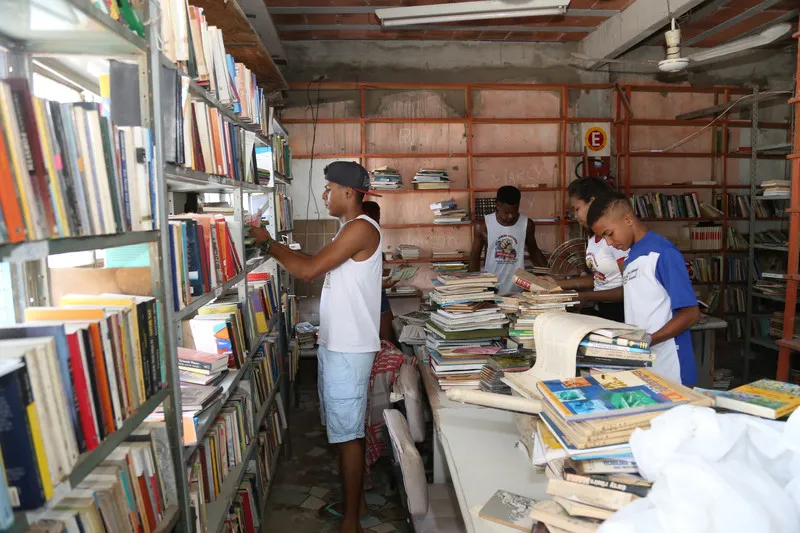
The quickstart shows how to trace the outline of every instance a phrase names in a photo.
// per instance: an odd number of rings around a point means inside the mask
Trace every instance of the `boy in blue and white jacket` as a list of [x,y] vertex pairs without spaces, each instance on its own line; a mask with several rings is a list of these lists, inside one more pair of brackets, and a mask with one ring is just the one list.
[[653,370],[667,378],[691,387],[697,383],[697,374],[689,328],[699,320],[701,316],[683,256],[673,244],[659,234],[649,230],[635,215],[627,199],[618,192],[593,200],[587,216],[587,223],[595,234],[603,237],[609,245],[620,250],[628,250],[629,254],[625,261],[623,275],[625,322],[646,330],[652,336],[651,349],[656,354]]

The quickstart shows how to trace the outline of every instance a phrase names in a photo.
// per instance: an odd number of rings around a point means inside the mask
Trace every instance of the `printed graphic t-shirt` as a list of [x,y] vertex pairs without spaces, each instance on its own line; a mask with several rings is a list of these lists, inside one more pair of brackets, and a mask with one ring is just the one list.
[[520,215],[516,223],[512,226],[503,226],[497,221],[496,214],[489,214],[485,219],[487,230],[487,246],[484,270],[497,274],[499,282],[499,294],[504,294],[512,292],[521,292],[522,289],[513,283],[513,277],[516,270],[524,268],[524,259],[525,241],[528,219],[526,215]]
[[602,238],[598,239],[596,235],[592,235],[588,239],[586,253],[586,259],[587,267],[592,271],[594,278],[594,290],[598,291],[614,289],[622,286],[622,273],[620,270],[620,261],[624,259],[628,256],[628,251],[621,251],[611,246]]
[[[625,262],[623,278],[625,319],[626,323],[642,328],[651,334],[662,328],[673,316],[673,312],[679,309],[697,305],[697,299],[692,287],[682,254],[674,245],[662,236],[650,231],[638,242],[633,245]],[[653,370],[667,378],[690,387],[698,382],[690,331],[686,330],[676,337],[651,348],[656,355]]]

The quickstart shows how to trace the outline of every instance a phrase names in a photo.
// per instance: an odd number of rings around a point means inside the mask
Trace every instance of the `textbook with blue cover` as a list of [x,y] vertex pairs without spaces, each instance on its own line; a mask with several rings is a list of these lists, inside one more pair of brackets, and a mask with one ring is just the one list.
[[627,371],[604,373],[561,380],[551,380],[539,382],[537,387],[546,403],[565,421],[572,422],[637,414],[663,410],[685,403],[704,402],[709,404],[708,399],[684,386],[664,378],[649,369],[638,369]]

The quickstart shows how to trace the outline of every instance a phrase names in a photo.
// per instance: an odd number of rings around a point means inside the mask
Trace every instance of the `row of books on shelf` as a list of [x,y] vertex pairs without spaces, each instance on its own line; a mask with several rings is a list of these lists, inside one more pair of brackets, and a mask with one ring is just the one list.
[[722,217],[727,209],[727,217],[735,217],[746,218],[750,216],[751,209],[755,209],[755,218],[773,218],[781,216],[781,211],[774,202],[768,202],[757,200],[751,203],[749,195],[726,193],[715,195],[715,216]]
[[[175,472],[171,457],[166,425],[162,423],[144,423],[131,434],[126,441],[117,446],[80,484],[61,495],[58,501],[46,510],[36,514],[36,519],[27,530],[52,532],[75,531],[97,533],[109,531],[135,533],[151,533],[168,520],[169,515],[178,511]],[[20,495],[14,489],[12,499]]]
[[[286,422],[280,399],[269,409],[263,420],[256,420],[244,407],[243,397],[237,395],[228,403],[232,405],[222,410],[219,419],[207,436],[201,443],[192,461],[189,475],[190,499],[196,521],[196,531],[209,531],[207,506],[218,499],[232,496],[231,504],[222,517],[227,531],[258,531],[263,507],[274,472],[275,464],[274,459],[283,440]],[[235,475],[243,470],[241,480],[235,489],[235,495],[224,494],[220,491],[230,475]],[[248,454],[251,445],[255,446],[252,454]]]
[[117,127],[110,121],[101,105],[94,103],[61,104],[34,97],[25,78],[7,78],[0,83],[0,184],[0,242],[8,242],[119,233],[155,229],[153,215],[155,211],[153,145],[149,130],[139,127]]
[[692,250],[717,250],[722,248],[722,242],[723,230],[722,226],[714,225],[705,225],[701,223],[703,225],[688,226],[690,241],[690,246]]
[[174,281],[173,294],[176,312],[191,303],[193,299],[213,290],[236,276],[242,269],[241,259],[231,231],[240,231],[241,222],[220,215],[188,213],[170,217],[169,227],[170,231],[169,237],[170,245],[169,259]]
[[255,183],[256,179],[254,152],[256,137],[254,133],[243,128],[231,121],[218,109],[189,93],[182,85],[188,84],[188,79],[179,75],[172,70],[170,75],[164,75],[165,85],[171,85],[169,81],[174,81],[174,101],[168,102],[163,111],[163,121],[166,141],[164,155],[165,161],[193,170],[224,177],[234,180]]
[[91,3],[103,13],[107,15],[134,33],[141,38],[145,39],[145,29],[143,13],[138,3],[132,3],[125,0],[108,0],[102,1],[96,0]]
[[202,8],[189,5],[186,0],[168,0],[161,3],[160,19],[163,50],[165,56],[193,78],[221,103],[231,109],[245,123],[258,125],[262,133],[266,135],[268,131],[269,108],[264,90],[258,86],[255,74],[242,63],[237,63],[232,56],[225,51],[223,33],[219,28],[208,24]]
[[697,192],[674,194],[654,193],[632,195],[629,199],[636,215],[643,218],[713,218],[746,218],[750,216],[751,209],[755,209],[755,218],[774,218],[781,215],[780,209],[770,202],[756,201],[751,204],[749,195],[727,193],[715,195],[713,205],[699,200]]
[[161,390],[165,377],[160,321],[161,309],[156,299],[147,297],[105,294],[101,295],[68,295],[59,300],[61,307],[32,307],[25,310],[25,323],[0,329],[0,349],[3,365],[0,389],[6,409],[2,410],[6,430],[0,433],[0,447],[4,458],[10,492],[17,495],[13,500],[14,509],[31,510],[39,508],[53,496],[55,488],[70,475],[81,454],[95,449],[107,437],[121,428],[125,421],[149,398]]
[[740,282],[747,281],[748,269],[748,262],[746,257],[733,257],[729,256],[723,261],[722,256],[714,256],[709,258],[694,258],[689,262],[691,278],[695,281],[707,283],[710,282],[719,282],[724,280],[730,282]]
[[291,177],[291,150],[289,144],[289,140],[284,136],[276,134],[270,134],[269,139],[270,143],[268,148],[270,149],[273,162],[273,171],[278,173],[284,177]]
[[[769,337],[776,339],[783,338],[783,331],[785,315],[783,311],[775,311],[770,314],[765,316],[757,316],[753,318],[753,334],[758,336]],[[800,317],[796,317],[794,321],[794,326],[792,332],[792,338],[800,338]]]
[[275,212],[276,231],[283,232],[292,230],[293,219],[293,203],[291,197],[288,196],[281,193],[276,193],[275,196],[276,201]]

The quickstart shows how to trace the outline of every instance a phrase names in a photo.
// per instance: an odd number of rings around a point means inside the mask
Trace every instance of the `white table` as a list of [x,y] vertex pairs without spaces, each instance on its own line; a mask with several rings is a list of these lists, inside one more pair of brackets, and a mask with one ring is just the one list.
[[524,451],[516,447],[519,436],[511,413],[506,411],[468,407],[460,409],[440,409],[438,434],[467,531],[471,533],[486,533],[513,532],[512,528],[484,520],[478,516],[478,512],[497,490],[501,489],[537,500],[550,499],[546,494],[547,478],[543,472],[537,472],[531,464]]

